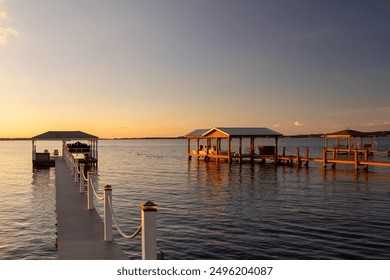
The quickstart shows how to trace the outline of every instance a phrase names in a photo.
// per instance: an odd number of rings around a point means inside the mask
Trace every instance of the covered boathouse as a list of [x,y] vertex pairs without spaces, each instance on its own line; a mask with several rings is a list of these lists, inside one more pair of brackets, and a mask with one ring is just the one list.
[[[65,153],[73,153],[83,161],[86,163],[96,164],[98,159],[98,137],[81,131],[49,131],[42,134],[32,137],[32,161],[34,167],[41,166],[53,166],[55,163],[55,158],[61,156],[65,155]],[[43,151],[37,151],[37,143],[40,141],[52,142],[54,141],[62,143],[59,149],[57,148],[52,150],[46,149]]]
[[348,154],[354,152],[354,150],[358,150],[359,153],[362,153],[368,150],[368,152],[374,152],[375,147],[374,146],[374,142],[373,140],[374,136],[368,133],[354,130],[343,130],[337,132],[326,134],[324,135],[325,143],[325,147],[328,151],[333,150],[337,153],[346,153]]
[[[247,160],[253,161],[256,159],[260,159],[264,161],[269,158],[277,162],[278,146],[278,138],[284,135],[280,133],[267,128],[237,127],[215,127],[211,129],[197,129],[183,136],[188,139],[188,146],[187,155],[190,160],[193,157],[201,158],[203,157],[205,161],[212,159],[218,160],[222,159],[229,162]],[[273,145],[258,145],[256,150],[256,138],[269,138],[273,141]],[[190,140],[196,140],[195,146]]]

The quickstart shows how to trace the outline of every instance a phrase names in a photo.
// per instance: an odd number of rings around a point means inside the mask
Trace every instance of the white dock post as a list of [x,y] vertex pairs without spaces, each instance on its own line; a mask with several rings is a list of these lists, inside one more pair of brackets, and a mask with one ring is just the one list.
[[73,155],[71,155],[70,160],[70,164],[69,168],[70,167],[71,174],[73,177],[74,173],[74,168],[73,163],[74,165],[74,159]]
[[94,194],[92,188],[93,187],[91,182],[92,178],[93,171],[88,171],[87,176],[87,203],[88,201],[87,209],[91,210],[94,209]]
[[141,215],[142,237],[142,260],[157,260],[157,234],[156,223],[157,209],[157,205],[150,201],[148,201],[140,205],[141,211]]
[[80,165],[80,181],[79,179],[80,185],[79,183],[80,189],[80,193],[84,193],[84,165],[86,164],[82,163]]
[[112,212],[110,207],[109,200],[110,200],[112,205],[112,188],[109,184],[104,187],[104,240],[107,241],[111,241],[113,240],[112,231]]
[[78,159],[75,159],[74,173],[74,177],[75,183],[80,182],[78,181],[79,179],[78,168],[79,164],[78,163]]

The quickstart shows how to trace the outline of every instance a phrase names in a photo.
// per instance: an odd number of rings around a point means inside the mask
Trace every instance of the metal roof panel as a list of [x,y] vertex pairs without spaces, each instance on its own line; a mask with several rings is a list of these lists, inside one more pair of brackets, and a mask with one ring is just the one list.
[[188,137],[200,137],[206,132],[210,130],[208,129],[197,129],[183,136]]
[[98,137],[84,132],[78,131],[49,131],[33,137],[31,138],[34,140],[94,140],[98,139]]
[[245,127],[215,127],[211,129],[198,129],[191,132],[185,135],[185,137],[200,137],[204,136],[205,137],[216,130],[221,132],[227,135],[233,136],[244,136],[251,137],[249,136],[267,137],[271,137],[284,136],[280,133],[267,128]]

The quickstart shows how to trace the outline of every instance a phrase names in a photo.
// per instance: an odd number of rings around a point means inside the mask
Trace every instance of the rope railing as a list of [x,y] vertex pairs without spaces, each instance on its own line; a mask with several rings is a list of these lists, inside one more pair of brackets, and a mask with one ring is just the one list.
[[138,226],[136,230],[132,235],[128,235],[123,232],[118,225],[112,205],[111,196],[108,196],[108,202],[114,223],[117,230],[120,234],[123,237],[127,239],[132,239],[136,237],[141,231],[142,229],[142,225]]
[[99,194],[97,193],[93,183],[92,177],[94,176],[89,176],[89,181],[90,187],[92,190],[94,195],[97,200],[101,200],[101,201],[105,199],[104,196],[103,194],[103,196],[99,196]]
[[74,168],[75,166],[74,159],[73,155],[66,150],[65,149],[63,154],[66,156],[64,158],[66,163],[68,167],[71,172],[71,175],[74,175]]
[[79,182],[81,171],[79,169],[79,165],[80,167],[79,161],[78,159],[74,159],[73,163],[74,171],[74,180],[76,183]]
[[81,172],[82,181],[87,182],[88,178],[87,180],[87,176],[86,178],[85,175],[84,168],[82,168],[82,174]]

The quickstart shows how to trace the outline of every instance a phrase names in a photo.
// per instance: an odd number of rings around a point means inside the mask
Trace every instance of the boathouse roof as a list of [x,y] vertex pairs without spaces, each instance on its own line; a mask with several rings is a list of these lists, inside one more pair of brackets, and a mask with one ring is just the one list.
[[64,140],[68,141],[73,140],[97,140],[98,138],[99,137],[80,131],[49,131],[33,137],[32,136],[32,140]]
[[185,137],[200,137],[206,132],[210,130],[208,129],[197,129],[185,135]]
[[367,137],[371,136],[367,133],[359,131],[346,129],[348,130],[342,130],[337,132],[326,134],[325,137],[330,138],[341,138],[358,137]]
[[210,136],[211,138],[213,134],[217,133],[221,136],[229,137],[277,137],[282,136],[282,134],[267,128],[245,127],[215,127],[210,129],[198,129],[191,132],[185,135],[185,137],[189,138],[206,137]]

